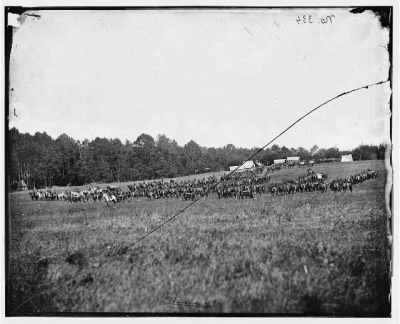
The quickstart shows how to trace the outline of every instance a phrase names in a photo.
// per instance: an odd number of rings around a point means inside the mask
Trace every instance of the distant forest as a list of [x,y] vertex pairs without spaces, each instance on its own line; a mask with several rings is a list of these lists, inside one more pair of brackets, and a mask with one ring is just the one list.
[[[33,135],[26,133],[20,133],[16,128],[12,128],[9,132],[7,157],[8,161],[8,180],[12,190],[17,188],[18,181],[24,180],[30,188],[40,188],[53,186],[82,185],[92,183],[99,183],[122,182],[149,179],[169,178],[210,171],[228,170],[231,165],[239,165],[254,152],[257,148],[239,148],[229,144],[221,148],[210,148],[202,147],[192,140],[183,146],[179,146],[176,141],[164,135],[158,135],[156,139],[149,135],[143,133],[133,142],[126,140],[124,144],[118,139],[96,138],[92,141],[86,140],[82,141],[76,140],[64,134],[54,139],[47,134],[38,132]],[[300,156],[301,160],[322,160],[338,158],[343,154],[353,153],[353,160],[384,159],[386,145],[361,145],[351,151],[339,151],[337,147],[325,148],[318,148],[315,144],[310,150],[303,147],[291,148],[275,145],[260,152],[255,158],[266,165],[270,165],[274,159],[286,158],[288,156]]]

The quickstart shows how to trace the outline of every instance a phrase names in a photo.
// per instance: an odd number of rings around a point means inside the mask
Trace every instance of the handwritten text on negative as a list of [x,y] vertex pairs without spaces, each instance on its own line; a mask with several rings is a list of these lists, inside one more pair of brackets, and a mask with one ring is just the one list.
[[325,16],[321,18],[316,18],[312,15],[308,15],[304,14],[305,15],[298,15],[296,19],[297,24],[311,24],[315,23],[328,24],[326,23],[332,24],[334,21],[335,15],[331,15]]

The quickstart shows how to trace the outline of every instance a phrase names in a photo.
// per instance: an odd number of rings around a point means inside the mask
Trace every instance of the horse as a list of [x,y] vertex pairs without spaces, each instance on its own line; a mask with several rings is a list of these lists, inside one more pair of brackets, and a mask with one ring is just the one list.
[[103,199],[104,199],[107,205],[108,207],[111,201],[114,205],[117,201],[117,200],[113,193],[104,193],[103,195]]

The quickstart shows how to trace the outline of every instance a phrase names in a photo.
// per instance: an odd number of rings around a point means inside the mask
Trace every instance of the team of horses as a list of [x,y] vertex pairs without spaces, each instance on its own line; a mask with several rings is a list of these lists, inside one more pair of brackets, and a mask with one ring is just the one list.
[[309,169],[306,175],[300,177],[296,180],[284,180],[280,182],[270,184],[269,188],[269,192],[274,196],[298,193],[301,192],[312,192],[319,191],[323,193],[329,190],[337,192],[345,192],[347,191],[352,192],[354,184],[360,183],[372,178],[376,178],[377,174],[376,170],[364,170],[347,178],[336,178],[329,182],[327,173],[316,173]]
[[218,198],[238,198],[236,199],[245,198],[254,198],[257,194],[261,195],[261,194],[266,192],[266,185],[270,180],[270,175],[266,174],[262,176],[258,176],[253,173],[246,172],[244,173],[239,173],[233,174],[227,177],[222,177],[219,183],[213,188],[213,192],[217,193]]
[[127,195],[121,191],[116,190],[116,188],[108,186],[107,189],[95,188],[90,188],[90,186],[87,190],[77,191],[66,191],[58,193],[54,190],[38,190],[34,189],[30,194],[32,200],[59,200],[73,202],[89,202],[91,199],[95,202],[104,200],[108,205],[111,201],[115,203],[127,199]]
[[128,191],[116,186],[107,186],[107,188],[91,187],[81,191],[75,190],[69,190],[59,193],[54,190],[34,190],[29,193],[32,200],[56,200],[68,201],[72,203],[93,201],[97,202],[104,201],[107,205],[112,204],[131,201],[133,198],[142,197],[149,200],[165,198],[173,198],[185,200],[193,200],[201,198],[206,198],[211,194],[216,194],[219,199],[226,198],[242,199],[247,198],[254,198],[268,192],[275,196],[306,192],[348,191],[352,191],[354,185],[377,176],[377,171],[368,169],[346,178],[336,178],[329,182],[327,173],[316,173],[309,168],[306,174],[294,180],[284,180],[280,182],[269,183],[271,175],[267,174],[260,176],[252,172],[242,172],[220,177],[212,176],[205,178],[177,181],[173,180],[167,181],[161,180],[136,183],[128,185]]

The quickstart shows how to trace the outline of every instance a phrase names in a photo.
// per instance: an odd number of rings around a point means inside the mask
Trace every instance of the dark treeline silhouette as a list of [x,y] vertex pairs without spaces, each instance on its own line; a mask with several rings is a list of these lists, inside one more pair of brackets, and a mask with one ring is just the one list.
[[[232,165],[240,165],[256,149],[237,148],[232,143],[220,148],[210,148],[202,147],[192,140],[182,147],[174,140],[170,139],[164,135],[158,135],[157,140],[146,134],[141,134],[133,143],[127,140],[124,144],[118,139],[96,138],[92,140],[78,141],[64,134],[54,140],[47,134],[38,132],[33,135],[26,133],[20,133],[15,127],[9,131],[8,170],[8,180],[12,190],[16,189],[19,181],[24,180],[30,188],[40,188],[52,186],[81,185],[95,182],[99,183],[122,182],[149,179],[167,178],[192,174],[207,171],[215,171],[226,170]],[[317,160],[339,158],[341,154],[352,153],[355,160],[384,159],[385,153],[385,145],[361,145],[351,151],[341,151],[337,148],[320,149],[315,145],[309,150],[303,147],[291,148],[275,145],[259,153],[256,158],[261,162],[269,166],[276,159],[285,158],[289,156],[299,156],[303,160]]]

